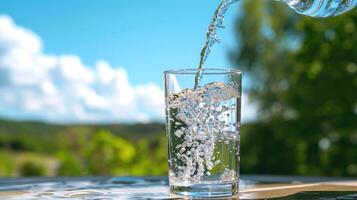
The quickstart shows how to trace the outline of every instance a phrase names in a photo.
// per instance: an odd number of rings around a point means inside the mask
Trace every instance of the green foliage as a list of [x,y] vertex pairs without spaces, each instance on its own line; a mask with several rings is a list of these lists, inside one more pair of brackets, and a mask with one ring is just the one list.
[[20,172],[21,176],[44,176],[45,174],[45,170],[46,170],[42,164],[43,163],[31,161],[29,160],[30,161],[25,161],[20,167]]
[[84,175],[84,168],[79,158],[73,154],[74,153],[67,150],[59,150],[58,154],[57,152],[57,157],[59,161],[60,164],[56,174],[60,176],[79,176]]
[[70,176],[93,175],[167,175],[166,139],[164,129],[164,125],[160,124],[114,125],[54,125],[42,123],[0,121],[0,177],[17,176]]
[[160,132],[156,138],[156,142],[150,144],[147,140],[141,139],[138,142],[136,147],[138,152],[134,160],[135,165],[133,167],[130,171],[130,174],[135,175],[141,175],[141,176],[149,174],[152,175],[167,175],[167,150],[165,132]]
[[294,13],[281,3],[270,1],[251,0],[244,3],[243,16],[238,20],[236,32],[240,43],[240,49],[232,54],[232,58],[240,66],[251,81],[251,85],[246,88],[251,98],[260,105],[259,121],[246,125],[242,133],[242,173],[294,174],[307,175],[357,176],[357,122],[357,12],[353,11],[338,17],[322,19],[306,17]]
[[13,165],[13,161],[9,152],[5,151],[0,151],[0,177],[3,176],[1,177],[11,176],[12,170],[14,166]]
[[117,136],[112,135],[110,132],[102,130],[94,134],[84,146],[83,144],[84,160],[85,164],[88,168],[90,174],[96,174],[100,175],[111,174],[123,174],[127,173],[131,163],[135,156],[136,152],[133,144]]

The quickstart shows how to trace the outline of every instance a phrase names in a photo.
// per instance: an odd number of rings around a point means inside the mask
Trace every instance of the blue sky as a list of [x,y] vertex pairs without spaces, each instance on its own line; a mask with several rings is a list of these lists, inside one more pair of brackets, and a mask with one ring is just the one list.
[[[28,1],[12,0],[0,2],[0,118],[7,118],[25,120],[37,120],[64,123],[91,122],[135,122],[164,121],[163,71],[167,69],[184,68],[195,68],[199,61],[199,53],[205,41],[205,34],[213,14],[220,0],[159,0],[143,1],[121,0],[98,0],[94,1],[74,0],[48,1],[44,0]],[[227,12],[225,24],[227,28],[219,32],[221,44],[216,45],[206,63],[205,67],[224,68],[231,66],[227,54],[228,50],[235,47],[236,43],[233,31],[235,18],[239,15],[238,3]],[[248,109],[250,114],[243,115],[243,119],[254,118],[254,106],[248,105],[243,96],[243,109]]]
[[[198,55],[203,45],[206,30],[213,13],[219,3],[219,0],[143,0],[139,1],[127,0],[94,0],[90,1],[82,0],[41,0],[31,1],[10,0],[1,2],[0,13],[10,15],[17,24],[30,29],[40,36],[44,44],[44,53],[67,54],[77,54],[85,64],[90,66],[99,59],[103,59],[109,62],[114,66],[120,66],[126,69],[131,81],[134,85],[142,83],[151,82],[162,85],[162,71],[169,68],[192,68],[196,66],[199,59]],[[213,49],[214,51],[206,62],[206,67],[226,67],[231,66],[227,57],[227,52],[230,47],[234,47],[235,43],[233,31],[233,23],[237,13],[237,5],[233,5],[232,9],[228,11],[225,24],[227,28],[219,33],[223,42]]]

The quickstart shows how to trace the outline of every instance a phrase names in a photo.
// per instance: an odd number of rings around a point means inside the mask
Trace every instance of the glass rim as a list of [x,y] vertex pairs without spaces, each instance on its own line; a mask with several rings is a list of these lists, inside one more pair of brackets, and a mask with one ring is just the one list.
[[[206,75],[207,74],[242,74],[241,70],[229,68],[204,68],[200,70],[201,72],[202,70],[202,74]],[[191,75],[197,74],[198,70],[199,71],[196,67],[196,69],[192,68],[188,68],[186,69],[182,69],[166,70],[165,69],[164,74],[193,74]]]

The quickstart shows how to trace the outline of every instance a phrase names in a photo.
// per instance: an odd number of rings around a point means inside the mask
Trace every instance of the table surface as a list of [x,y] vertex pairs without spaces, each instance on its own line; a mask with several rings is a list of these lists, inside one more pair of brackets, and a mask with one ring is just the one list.
[[[73,177],[56,177],[54,178],[30,178],[0,179],[0,200],[11,200],[58,199],[87,199],[100,200],[123,199],[178,199],[181,197],[175,197],[169,194],[168,187],[168,182],[166,177]],[[344,179],[317,177],[272,176],[241,176],[240,187],[240,194],[229,199],[298,199],[345,200],[357,199],[357,179]]]

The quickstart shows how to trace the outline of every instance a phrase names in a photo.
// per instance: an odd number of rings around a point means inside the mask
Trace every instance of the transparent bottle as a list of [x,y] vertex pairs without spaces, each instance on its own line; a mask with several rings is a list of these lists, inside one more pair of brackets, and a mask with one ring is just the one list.
[[277,0],[283,2],[293,9],[297,12],[304,15],[315,17],[326,17],[335,16],[341,14],[350,10],[357,6],[357,0]]

